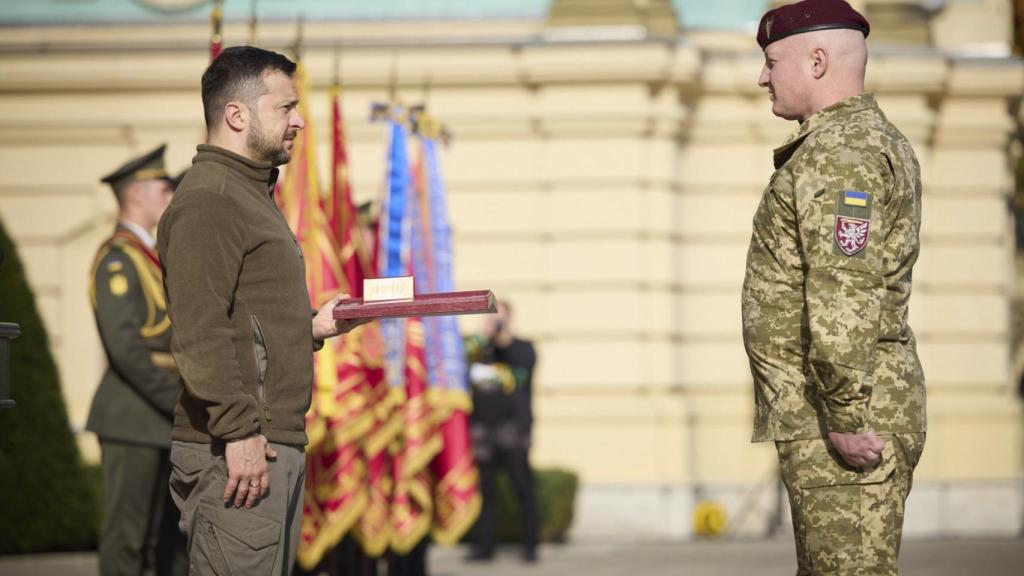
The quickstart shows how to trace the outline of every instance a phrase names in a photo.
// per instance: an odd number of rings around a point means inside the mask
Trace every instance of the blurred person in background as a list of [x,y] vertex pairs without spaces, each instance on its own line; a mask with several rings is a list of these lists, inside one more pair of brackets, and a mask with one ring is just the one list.
[[178,513],[171,500],[166,481],[170,473],[169,454],[173,413],[181,389],[174,360],[170,355],[171,329],[163,292],[161,266],[155,251],[154,230],[172,198],[174,182],[167,174],[164,163],[165,145],[131,160],[101,180],[112,187],[120,209],[114,235],[102,244],[92,266],[90,293],[96,323],[109,364],[94,397],[86,428],[97,434],[100,444],[104,491],[104,522],[99,546],[100,573],[106,576],[152,574],[182,575],[188,572],[184,538],[177,529]]
[[924,445],[926,428],[925,385],[913,332],[907,323],[912,269],[918,257],[922,190],[919,164],[909,142],[887,119],[864,86],[869,22],[842,0],[807,0],[768,11],[760,21],[757,39],[766,60],[757,84],[769,91],[773,114],[801,125],[774,153],[775,171],[755,213],[742,295],[743,335],[754,381],[755,407],[754,440],[776,443],[783,480],[789,493],[800,575],[896,575],[905,504]]
[[499,470],[504,470],[510,479],[520,507],[523,559],[528,562],[537,561],[538,517],[533,475],[529,463],[529,451],[532,441],[532,379],[537,360],[535,349],[530,341],[519,338],[515,333],[511,306],[506,302],[500,302],[497,313],[486,319],[482,334],[466,338],[466,349],[473,403],[471,418],[471,432],[474,455],[479,469],[482,500],[482,508],[475,529],[475,542],[467,561],[488,561],[493,559],[496,544],[495,523],[497,501],[495,478]]

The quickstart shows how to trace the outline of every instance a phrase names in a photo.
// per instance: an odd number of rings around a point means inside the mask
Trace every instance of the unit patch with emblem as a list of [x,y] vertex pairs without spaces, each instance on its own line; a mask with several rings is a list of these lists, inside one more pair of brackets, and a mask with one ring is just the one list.
[[867,245],[870,229],[870,221],[842,216],[837,215],[836,219],[835,234],[835,240],[840,251],[848,256],[852,256],[863,250]]
[[843,191],[837,198],[834,230],[833,235],[833,254],[863,258],[869,245],[871,229],[871,218],[872,198],[869,193],[857,191]]

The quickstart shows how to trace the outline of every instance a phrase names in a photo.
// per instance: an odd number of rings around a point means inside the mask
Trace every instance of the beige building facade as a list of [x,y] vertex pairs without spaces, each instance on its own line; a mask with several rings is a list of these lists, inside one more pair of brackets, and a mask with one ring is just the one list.
[[[582,476],[574,538],[690,537],[694,504],[705,498],[722,503],[730,513],[732,534],[762,535],[772,521],[777,493],[774,447],[750,444],[753,393],[740,333],[739,298],[752,215],[771,170],[771,151],[796,126],[772,117],[766,93],[755,84],[763,59],[749,34],[685,30],[678,36],[636,34],[636,26],[578,26],[569,20],[555,22],[306,23],[304,60],[314,81],[313,119],[327,166],[327,87],[337,68],[343,81],[355,193],[361,199],[376,198],[384,179],[384,129],[368,121],[370,104],[387,98],[393,77],[398,98],[408,103],[423,102],[455,135],[442,157],[454,229],[458,288],[488,288],[515,303],[520,333],[538,342],[536,465],[570,468]],[[1010,3],[984,0],[928,13],[925,1],[860,2],[862,6],[920,18],[893,18],[894,26],[917,22],[915,34],[882,27],[873,43],[867,83],[886,112],[915,145],[925,182],[924,223],[911,315],[928,381],[930,431],[907,516],[907,535],[1017,534],[1024,515],[1024,427],[1012,380],[1009,309],[1015,289],[1013,224],[1006,204],[1012,188],[1010,165],[1024,79],[1024,64],[1009,56]],[[97,179],[126,158],[167,141],[170,170],[186,167],[203,132],[198,80],[206,63],[206,26],[48,27],[8,29],[0,50],[0,215],[17,242],[50,335],[72,421],[88,458],[96,458],[95,440],[81,429],[105,362],[87,300],[87,276],[92,255],[114,224],[115,200]],[[264,25],[258,43],[283,51],[292,41],[294,26]],[[228,24],[227,41],[249,37],[245,24]],[[334,45],[343,44],[336,69]]]

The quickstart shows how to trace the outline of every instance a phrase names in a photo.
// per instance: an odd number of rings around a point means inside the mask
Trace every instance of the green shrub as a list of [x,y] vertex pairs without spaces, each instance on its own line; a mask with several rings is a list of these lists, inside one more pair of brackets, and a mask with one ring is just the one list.
[[92,495],[93,500],[96,504],[93,517],[93,525],[96,535],[102,534],[102,530],[104,519],[103,498],[103,477],[102,466],[99,464],[85,464],[83,468],[86,483]]
[[[540,528],[539,537],[542,542],[565,542],[573,520],[575,500],[579,480],[575,473],[559,469],[534,469],[534,476]],[[496,532],[498,542],[520,542],[520,512],[518,502],[510,481],[504,473],[498,473],[496,481],[497,507]],[[471,530],[465,541],[472,541],[474,534]]]
[[48,337],[13,243],[0,221],[0,248],[6,257],[0,268],[0,321],[18,323],[22,335],[11,343],[11,396],[17,407],[0,410],[0,554],[89,549],[95,547],[97,540],[95,521],[98,505],[95,493],[86,479],[75,440],[70,429],[56,367],[49,349]]
[[541,514],[540,540],[548,542],[566,542],[573,521],[575,509],[575,500],[579,484],[578,477],[575,473],[565,470],[552,469],[541,471],[535,476],[537,484],[539,505]]

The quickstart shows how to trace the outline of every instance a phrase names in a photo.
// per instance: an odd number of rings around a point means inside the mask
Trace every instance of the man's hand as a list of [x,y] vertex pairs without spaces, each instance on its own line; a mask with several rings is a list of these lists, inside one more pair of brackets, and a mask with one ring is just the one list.
[[829,432],[829,441],[836,449],[847,464],[853,467],[862,468],[869,468],[879,464],[885,445],[885,441],[870,430],[862,433],[849,433]]
[[277,454],[268,444],[267,439],[262,435],[256,435],[240,440],[225,443],[225,457],[228,473],[228,480],[224,495],[224,501],[229,502],[234,495],[234,504],[236,508],[243,504],[250,509],[256,501],[264,496],[269,491],[269,478],[267,460],[276,458]]
[[322,340],[347,333],[359,326],[369,323],[372,319],[342,320],[335,320],[333,317],[333,310],[338,303],[342,300],[350,298],[349,294],[338,294],[326,302],[318,311],[312,322],[312,329],[314,340]]

